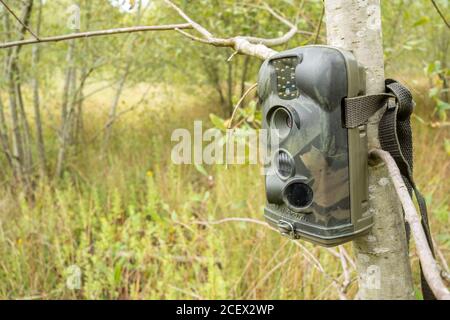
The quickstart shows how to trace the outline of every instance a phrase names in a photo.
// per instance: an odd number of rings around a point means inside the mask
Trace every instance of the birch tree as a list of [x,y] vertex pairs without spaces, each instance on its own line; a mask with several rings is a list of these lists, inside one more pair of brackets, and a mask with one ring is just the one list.
[[[374,215],[375,224],[370,233],[353,241],[359,275],[360,299],[410,299],[414,297],[410,264],[409,263],[406,237],[402,209],[394,190],[387,171],[383,163],[373,163],[369,170],[369,206]],[[359,62],[366,68],[366,86],[367,94],[373,94],[384,92],[384,69],[382,39],[380,0],[326,0],[325,4],[326,12],[327,40],[329,45],[339,47],[352,51]],[[378,126],[381,112],[370,118],[368,127],[369,149],[381,147],[378,139]]]

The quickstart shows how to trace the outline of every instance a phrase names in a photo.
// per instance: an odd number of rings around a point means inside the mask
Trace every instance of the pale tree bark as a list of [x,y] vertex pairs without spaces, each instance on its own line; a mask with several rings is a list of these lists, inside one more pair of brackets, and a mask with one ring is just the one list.
[[[21,94],[19,59],[21,47],[15,47],[8,50],[6,66],[6,77],[8,82],[9,104],[11,117],[12,133],[12,148],[13,172],[18,181],[28,183],[28,177],[29,171],[32,166],[31,160],[30,137],[28,122],[24,111],[23,100]],[[31,14],[33,1],[29,0],[23,3],[22,7],[22,11],[20,15],[21,27],[17,31],[19,41],[23,40],[27,29],[23,26],[28,23]],[[7,37],[9,38],[10,33],[16,34],[16,32],[12,32],[12,26],[7,15],[4,15],[4,24]]]
[[72,113],[73,110],[72,105],[72,101],[70,93],[72,87],[71,84],[74,79],[74,59],[75,41],[71,40],[69,44],[66,58],[67,66],[64,85],[63,90],[63,96],[61,108],[61,123],[59,135],[60,144],[58,152],[56,167],[56,177],[61,177],[63,173],[64,169],[64,164],[69,140],[69,136],[71,127]]
[[[39,169],[41,177],[47,177],[47,167],[46,169],[47,162],[45,152],[45,142],[44,142],[42,125],[40,105],[40,88],[38,76],[39,74],[38,69],[40,57],[40,49],[37,45],[32,48],[32,64],[34,71],[32,82],[33,92],[34,120],[35,124],[37,149],[39,164]],[[39,34],[40,32],[42,16],[42,0],[38,0],[38,8],[36,26],[36,33]]]
[[248,72],[250,68],[251,62],[250,56],[245,56],[244,60],[243,61],[242,72],[241,76],[240,93],[241,98],[244,94],[246,90],[246,83],[248,76]]
[[429,246],[427,238],[421,224],[421,219],[417,212],[413,202],[409,194],[400,172],[393,158],[388,152],[379,149],[375,149],[370,152],[371,155],[382,159],[387,166],[392,181],[405,213],[405,219],[408,223],[412,231],[412,235],[415,241],[417,250],[416,250],[420,260],[424,275],[430,288],[438,300],[450,300],[450,292],[446,287],[441,277],[439,265],[435,260],[432,251]]
[[155,26],[137,26],[93,31],[83,32],[79,32],[63,35],[45,37],[41,37],[38,39],[35,38],[23,40],[12,41],[0,44],[0,49],[24,46],[35,44],[40,44],[52,42],[60,42],[67,41],[75,39],[83,39],[87,38],[105,36],[109,36],[119,34],[123,34],[143,32],[160,31],[177,30],[188,29],[192,29],[191,25],[187,23],[180,24],[159,25]]
[[2,99],[0,99],[0,141],[2,148],[2,150],[6,157],[11,168],[12,169],[14,169],[14,166],[10,148],[9,138],[8,133],[8,129],[6,123],[6,119],[4,111],[4,107]]
[[[82,135],[84,127],[83,111],[84,97],[84,89],[87,79],[92,71],[92,69],[88,67],[88,62],[91,55],[90,48],[90,44],[89,39],[82,44],[83,48],[81,49],[85,52],[86,58],[82,60],[81,74],[80,76],[81,80],[77,91],[76,98],[77,98],[76,105],[76,113],[74,127],[73,138],[75,143],[77,147],[81,147],[80,139],[82,139]],[[83,19],[84,25],[84,30],[89,30],[92,15],[91,11],[92,7],[92,1],[83,1],[85,2],[78,1],[78,5],[79,7],[83,6],[85,14],[85,18]]]
[[[374,226],[368,235],[363,236],[353,241],[359,277],[359,289],[358,299],[414,299],[414,293],[403,214],[401,206],[390,179],[388,171],[382,161],[369,166],[369,206],[374,215]],[[352,51],[357,59],[366,68],[366,80],[367,94],[374,94],[384,91],[384,69],[381,24],[380,0],[325,0],[328,44]],[[379,148],[378,131],[378,124],[381,112],[370,118],[368,128],[369,148]]]
[[228,108],[227,113],[226,111],[227,116],[231,116],[233,109],[233,87],[234,83],[233,78],[233,65],[231,61],[227,63],[227,110]]

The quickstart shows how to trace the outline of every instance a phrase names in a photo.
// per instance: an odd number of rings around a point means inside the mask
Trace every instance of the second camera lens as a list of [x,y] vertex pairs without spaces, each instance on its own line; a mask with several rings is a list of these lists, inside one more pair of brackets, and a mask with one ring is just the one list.
[[292,208],[297,209],[301,209],[306,207],[310,205],[313,199],[313,192],[311,188],[307,184],[299,182],[295,182],[288,185],[284,191],[284,195],[288,205]]

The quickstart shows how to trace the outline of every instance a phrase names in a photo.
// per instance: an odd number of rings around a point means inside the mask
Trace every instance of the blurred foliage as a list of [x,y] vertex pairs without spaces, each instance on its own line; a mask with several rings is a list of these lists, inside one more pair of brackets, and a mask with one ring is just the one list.
[[447,111],[450,110],[449,98],[449,94],[448,79],[450,79],[450,69],[447,67],[444,68],[441,61],[436,61],[428,64],[425,70],[425,72],[430,82],[429,97],[432,98],[436,106],[435,110],[439,117],[443,121],[447,120]]

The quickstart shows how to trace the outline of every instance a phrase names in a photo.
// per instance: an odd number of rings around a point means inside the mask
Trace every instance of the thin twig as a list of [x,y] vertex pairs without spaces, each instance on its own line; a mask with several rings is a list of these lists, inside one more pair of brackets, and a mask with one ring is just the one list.
[[298,29],[296,25],[285,18],[276,12],[266,3],[262,6],[253,6],[258,7],[263,9],[267,11],[274,17],[291,29],[281,37],[275,38],[270,39],[257,37],[247,36],[241,37],[252,43],[257,44],[262,44],[269,47],[276,46],[280,45],[285,43],[296,34],[298,33]]
[[260,220],[249,218],[239,218],[236,217],[232,218],[226,218],[218,220],[212,221],[194,221],[193,224],[206,225],[216,225],[225,223],[230,222],[245,222],[249,223],[258,224],[267,227],[272,230],[278,232],[278,230],[270,226],[265,222]]
[[37,39],[31,39],[16,41],[9,42],[0,44],[0,49],[18,46],[22,46],[26,45],[42,43],[64,41],[73,39],[95,37],[100,36],[104,36],[116,34],[131,33],[135,32],[156,31],[164,31],[171,30],[192,29],[192,26],[188,23],[181,24],[176,24],[153,26],[139,26],[119,28],[103,30],[83,32],[69,34],[56,36],[44,37]]
[[111,127],[119,118],[128,113],[134,111],[137,107],[143,103],[148,93],[151,88],[150,84],[142,95],[139,101],[138,101],[130,107],[118,113],[113,117],[107,121],[105,125],[98,131],[94,135],[89,141],[88,143],[92,143],[99,137],[101,133]]
[[320,33],[323,20],[325,12],[325,6],[323,5],[321,14],[319,22],[315,36],[314,40],[314,44],[317,44]]
[[350,264],[352,268],[356,270],[356,265],[355,261],[351,258],[349,254],[345,248],[345,247],[342,246],[342,250],[343,254],[347,260]]
[[170,284],[167,286],[174,290],[189,296],[193,297],[195,299],[199,300],[203,300],[205,299],[201,296],[193,292],[188,291],[188,290],[177,287],[173,285]]
[[237,51],[234,51],[226,61],[229,62],[233,61],[231,60],[239,53]]
[[228,129],[231,129],[232,123],[235,116],[235,114],[242,103],[249,93],[258,86],[258,83],[256,83],[254,84],[246,90],[246,91],[242,96],[235,106],[229,122],[228,125]]
[[438,257],[439,257],[441,264],[441,266],[446,273],[450,273],[450,271],[446,260],[445,259],[445,258],[437,243],[436,243],[433,238],[433,245],[434,247]]
[[3,0],[0,0],[1,3],[6,9],[22,26],[24,28],[37,40],[39,40],[39,37],[27,26],[26,25],[14,12]]
[[342,285],[345,293],[345,291],[351,282],[350,272],[349,272],[348,268],[347,261],[344,254],[343,247],[339,245],[340,260],[344,276],[344,281]]
[[431,0],[431,1],[433,5],[444,22],[449,29],[450,29],[450,24],[446,19],[444,15],[441,11],[440,9],[434,0]]
[[195,36],[190,34],[190,33],[184,31],[180,29],[176,28],[177,29],[173,29],[176,31],[190,39],[194,41],[195,41],[207,44],[211,43],[209,41]]
[[172,2],[167,0],[164,1],[170,6],[184,19],[197,31],[207,39],[212,38],[213,38],[212,34],[207,30],[203,27],[190,18],[187,14]]

